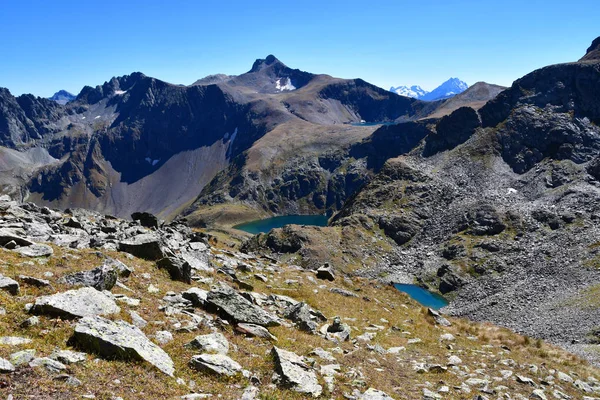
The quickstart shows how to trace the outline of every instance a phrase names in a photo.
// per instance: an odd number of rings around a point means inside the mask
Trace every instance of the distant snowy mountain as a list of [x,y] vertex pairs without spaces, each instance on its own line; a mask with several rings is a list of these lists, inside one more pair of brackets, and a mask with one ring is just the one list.
[[76,96],[64,90],[61,90],[57,92],[51,97],[49,99],[57,102],[58,103],[63,105],[75,99],[77,97]]
[[418,99],[423,96],[429,93],[416,84],[410,87],[406,86],[390,87],[390,91],[403,96],[410,97]]
[[450,98],[465,91],[469,86],[464,82],[457,78],[451,78],[443,83],[432,91],[428,92],[417,85],[411,86],[399,86],[390,88],[390,91],[400,95],[414,98],[426,101],[432,101],[446,99]]

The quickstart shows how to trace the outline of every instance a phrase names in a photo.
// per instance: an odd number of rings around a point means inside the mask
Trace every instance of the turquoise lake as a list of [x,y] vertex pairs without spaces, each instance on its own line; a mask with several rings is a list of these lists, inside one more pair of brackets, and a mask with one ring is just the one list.
[[293,224],[302,225],[323,226],[327,226],[328,218],[326,215],[289,215],[287,216],[281,216],[248,222],[234,226],[233,228],[241,230],[252,234],[265,233],[275,228],[280,228],[286,225]]
[[409,295],[409,296],[422,305],[433,309],[437,310],[449,304],[447,300],[439,294],[431,292],[416,285],[408,284],[394,284],[394,287],[398,290]]

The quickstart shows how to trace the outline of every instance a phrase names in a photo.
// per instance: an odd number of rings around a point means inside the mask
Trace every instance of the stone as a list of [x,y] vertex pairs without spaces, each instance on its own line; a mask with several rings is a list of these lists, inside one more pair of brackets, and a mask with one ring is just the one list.
[[547,398],[543,390],[539,389],[534,389],[530,397],[532,399],[543,400],[547,400]]
[[181,294],[184,298],[192,302],[195,307],[203,307],[207,299],[208,291],[196,287],[192,287],[186,291]]
[[66,365],[60,362],[47,357],[43,357],[39,358],[36,358],[29,362],[29,366],[32,368],[43,367],[47,370],[51,372],[57,373],[63,371],[67,369]]
[[1,274],[0,275],[0,289],[5,291],[11,294],[12,295],[16,295],[19,293],[20,287],[18,283],[14,280]]
[[341,341],[345,341],[350,339],[350,327],[346,324],[342,323],[340,317],[334,317],[333,323],[330,325],[325,325],[325,335]]
[[234,376],[242,371],[242,366],[227,356],[222,354],[202,354],[193,356],[190,362],[191,367],[197,370],[206,371],[220,375]]
[[172,334],[168,331],[157,331],[154,335],[155,340],[161,345],[164,345],[170,342],[174,339]]
[[423,391],[423,400],[441,400],[442,398],[442,396],[441,395],[430,390],[426,388],[424,388]]
[[302,302],[301,302],[287,308],[284,312],[284,317],[291,320],[295,322],[300,330],[313,334],[316,334],[317,330],[317,325],[315,321],[313,321],[309,306]]
[[7,373],[14,372],[15,370],[15,366],[9,361],[3,358],[0,358],[0,373]]
[[128,277],[134,272],[133,268],[128,266],[122,262],[116,259],[110,258],[112,257],[107,257],[105,260],[103,265],[111,268],[121,277]]
[[18,244],[13,240],[11,240],[5,245],[4,246],[5,249],[12,250],[16,249],[18,246]]
[[153,365],[167,375],[173,376],[174,370],[174,365],[169,355],[158,346],[150,341],[139,328],[120,320],[114,322],[101,317],[83,317],[76,325],[73,337],[74,341],[87,351],[95,353],[108,358],[143,360]]
[[277,341],[277,338],[273,335],[264,327],[259,325],[244,323],[240,323],[235,326],[235,330],[248,336],[255,337],[265,338],[270,340]]
[[326,264],[317,269],[316,275],[318,279],[321,279],[330,281],[334,281],[335,279],[335,275],[333,271],[333,268],[328,264]]
[[10,336],[3,336],[5,337],[0,337],[0,345],[19,346],[19,345],[28,344],[32,342],[32,340],[27,338],[18,337]]
[[217,332],[210,334],[197,336],[197,337],[185,346],[194,348],[199,349],[205,353],[214,353],[226,355],[229,350],[229,343],[223,334]]
[[259,389],[255,386],[249,385],[251,386],[246,387],[243,392],[241,397],[240,400],[252,400],[256,399],[259,393]]
[[142,318],[137,312],[130,310],[129,312],[132,322],[133,325],[139,328],[143,328],[147,325],[147,321]]
[[167,270],[172,280],[180,281],[186,283],[191,283],[191,265],[186,261],[180,258],[176,257],[166,257],[161,259],[156,263],[159,268]]
[[300,393],[309,394],[315,397],[320,396],[323,388],[318,382],[316,375],[302,359],[300,356],[292,352],[275,347],[271,350],[275,363],[275,370],[279,375],[283,386]]
[[280,325],[276,317],[265,311],[261,308],[253,304],[242,296],[237,291],[222,283],[221,286],[212,290],[208,293],[205,306],[209,311],[213,311],[222,315],[226,318],[230,319],[236,322],[249,323],[264,326],[276,326]]
[[39,317],[35,316],[33,316],[23,321],[20,325],[20,327],[25,328],[31,327],[39,324],[40,322]]
[[112,299],[103,293],[89,287],[82,288],[68,291],[48,296],[43,296],[36,299],[30,311],[33,314],[67,318],[77,318],[100,315],[116,314],[120,312],[120,309]]
[[118,247],[119,251],[126,252],[140,258],[153,261],[159,260],[165,257],[162,247],[162,242],[159,236],[153,233],[146,234],[141,234],[119,242]]
[[520,375],[516,375],[516,378],[517,382],[530,385],[535,386],[535,384],[533,380],[524,376]]
[[31,276],[19,275],[18,278],[20,281],[28,285],[37,287],[41,288],[42,287],[46,287],[51,286],[51,284],[48,280],[32,277]]
[[26,349],[28,350],[24,350],[16,352],[10,355],[10,360],[12,364],[16,366],[20,366],[26,364],[27,364],[35,358],[36,350],[34,349]]
[[146,212],[134,212],[131,216],[132,220],[137,221],[139,221],[140,225],[141,225],[148,228],[158,228],[159,226],[159,222],[158,218],[154,215],[150,213]]
[[448,358],[448,365],[451,366],[456,366],[462,364],[462,359],[455,355],[453,355]]
[[31,257],[44,257],[53,255],[53,250],[50,246],[43,244],[33,244],[26,247],[22,247],[12,250],[24,256]]
[[48,357],[54,360],[58,361],[64,364],[73,364],[85,361],[87,357],[86,353],[73,351],[69,350],[56,350]]
[[24,232],[20,230],[16,230],[7,228],[0,228],[0,246],[4,247],[10,242],[15,242],[19,246],[30,246],[34,244],[31,240],[23,238],[19,233],[19,232],[24,234]]
[[358,295],[354,293],[344,289],[338,288],[331,288],[330,291],[332,293],[339,294],[346,297],[359,297]]
[[430,315],[438,325],[444,326],[447,327],[451,326],[451,323],[437,311],[430,308],[428,308],[428,315]]
[[362,394],[359,398],[359,400],[393,400],[393,398],[382,391],[372,388],[370,388]]
[[80,221],[75,217],[70,217],[64,225],[67,227],[69,227],[79,229],[83,229],[83,227]]
[[[56,380],[62,381],[66,384],[70,386],[77,387],[82,385],[83,383],[78,379],[70,375],[66,374],[60,374],[53,379]],[[119,398],[112,398],[112,400],[116,400]]]
[[101,291],[106,290],[111,290],[117,282],[117,273],[111,266],[104,264],[106,265],[99,266],[91,270],[78,272],[64,276],[58,280],[59,282],[74,286],[81,286],[92,287],[97,290]]

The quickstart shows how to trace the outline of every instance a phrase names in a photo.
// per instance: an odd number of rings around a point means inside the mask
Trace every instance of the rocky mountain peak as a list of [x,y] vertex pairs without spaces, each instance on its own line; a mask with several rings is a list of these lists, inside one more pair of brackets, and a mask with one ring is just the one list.
[[254,62],[252,67],[250,71],[249,72],[251,73],[260,71],[270,66],[279,64],[280,65],[284,67],[287,67],[273,55],[269,55],[264,59],[258,59]]
[[586,54],[583,58],[580,59],[580,61],[599,60],[600,60],[600,36],[593,40],[593,41],[589,48],[587,49]]

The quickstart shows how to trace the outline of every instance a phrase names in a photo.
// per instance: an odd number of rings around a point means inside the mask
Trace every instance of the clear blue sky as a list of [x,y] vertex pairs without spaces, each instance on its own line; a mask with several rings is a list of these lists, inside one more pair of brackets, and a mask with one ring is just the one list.
[[31,93],[46,97],[62,88],[77,94],[84,85],[96,86],[113,77],[137,71],[174,83],[188,84],[206,75],[215,73],[238,74],[248,71],[254,60],[272,53],[289,66],[312,72],[347,78],[359,77],[387,89],[393,85],[418,84],[429,90],[450,77],[458,77],[470,84],[480,80],[506,85],[533,69],[550,64],[578,60],[599,32],[600,1],[510,0],[415,1],[395,0],[351,1],[326,0],[280,1],[145,0],[99,1],[75,0],[0,0],[0,86],[8,87],[13,94]]

